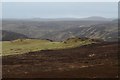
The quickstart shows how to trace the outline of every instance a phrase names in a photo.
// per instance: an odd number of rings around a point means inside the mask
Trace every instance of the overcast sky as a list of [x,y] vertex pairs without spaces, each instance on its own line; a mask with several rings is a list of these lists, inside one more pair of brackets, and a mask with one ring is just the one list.
[[52,3],[44,2],[45,3],[41,2],[23,2],[25,3],[21,2],[4,2],[2,6],[2,17],[5,18],[80,18],[92,16],[99,16],[109,18],[117,18],[118,11],[117,13],[118,8],[117,4],[119,3],[115,2],[117,3],[113,2],[95,2],[97,3],[93,2],[75,2],[70,3],[66,2],[67,3],[63,2],[64,3],[56,2],[50,2]]

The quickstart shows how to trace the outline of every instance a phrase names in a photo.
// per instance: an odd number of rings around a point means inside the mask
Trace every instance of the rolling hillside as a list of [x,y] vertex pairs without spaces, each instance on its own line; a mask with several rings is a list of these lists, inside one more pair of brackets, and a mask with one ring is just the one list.
[[[3,30],[11,31],[15,33],[19,36],[18,34],[20,34],[24,36],[24,37],[26,36],[30,38],[43,39],[48,39],[56,41],[62,41],[67,39],[70,38],[76,37],[83,38],[85,37],[93,39],[98,39],[106,41],[117,41],[118,39],[118,22],[117,20],[109,21],[112,19],[106,19],[102,17],[88,17],[90,18],[78,19],[49,19],[51,20],[47,19],[43,20],[44,19],[33,20],[35,19],[27,20],[3,20]],[[16,37],[15,35],[10,38],[12,38]],[[104,19],[106,20],[103,20]],[[9,36],[9,33],[8,34]]]
[[98,20],[89,20],[89,18],[84,20],[84,19],[69,18],[61,19],[57,18],[59,19],[36,19],[38,20],[34,19],[32,19],[26,20],[28,19],[22,20],[8,20],[10,19],[6,20],[6,19],[2,21],[2,29],[5,30],[14,32],[26,35],[27,37],[34,38],[44,38],[42,37],[46,34],[53,33],[65,30],[71,28],[77,28],[81,26],[88,27],[92,25],[103,23],[105,23],[109,21],[100,20],[102,19]]
[[14,32],[4,30],[0,30],[0,34],[2,34],[2,36],[0,40],[4,41],[8,41],[12,40],[21,39],[28,38],[26,35]]
[[3,61],[2,68],[3,73],[2,77],[5,78],[44,78],[42,77],[51,78],[104,78],[118,78],[118,43],[116,42],[118,38],[118,31],[117,20],[111,21],[106,20],[102,22],[104,18],[100,18],[99,21],[93,21],[96,19],[98,20],[99,17],[95,18],[92,17],[93,20],[88,21],[87,19],[81,21],[77,20],[67,21],[67,19],[63,19],[66,21],[60,20],[54,20],[56,21],[51,20],[43,21],[35,20],[31,21],[25,20],[8,21],[3,21],[3,37],[2,35],[3,41],[0,41],[0,44],[2,44],[2,48],[0,48],[0,52],[2,52],[2,63]]
[[13,55],[5,56],[2,57],[3,65],[2,64],[3,70],[3,78],[107,78],[105,79],[110,78],[117,80],[118,76],[118,58],[117,54],[118,50],[118,44],[113,42],[114,43],[100,43],[88,45],[70,49],[51,50],[47,50],[31,52],[24,54]]
[[118,22],[116,21],[112,21],[107,23],[102,24],[92,25],[89,27],[75,27],[77,28],[73,27],[62,31],[57,32],[57,31],[53,33],[45,34],[47,35],[42,36],[42,38],[46,38],[59,41],[60,40],[64,40],[68,38],[75,37],[81,37],[79,38],[84,37],[85,37],[93,39],[100,39],[106,41],[118,41]]

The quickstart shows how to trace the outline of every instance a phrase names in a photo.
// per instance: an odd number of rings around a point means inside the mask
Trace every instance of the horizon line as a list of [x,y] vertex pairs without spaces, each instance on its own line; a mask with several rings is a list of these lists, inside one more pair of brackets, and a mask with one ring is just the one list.
[[119,17],[109,17],[97,16],[88,16],[86,17],[37,17],[25,18],[11,18],[13,17],[9,18],[2,18],[4,17],[0,18],[1,19],[71,19],[69,18],[73,19],[71,18],[75,19],[79,19],[90,18],[94,17],[93,18],[97,17],[95,18],[102,18],[111,19],[115,19]]

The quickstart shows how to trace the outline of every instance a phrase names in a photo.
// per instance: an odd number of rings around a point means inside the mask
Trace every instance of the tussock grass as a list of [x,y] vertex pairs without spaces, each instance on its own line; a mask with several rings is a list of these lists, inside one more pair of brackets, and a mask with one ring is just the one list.
[[84,40],[78,39],[74,38],[76,39],[71,39],[61,42],[52,42],[48,40],[44,40],[32,39],[21,39],[23,40],[19,39],[12,41],[6,41],[0,42],[1,44],[2,42],[2,49],[1,48],[0,51],[2,50],[2,55],[4,56],[6,55],[21,54],[29,52],[42,50],[55,49],[53,50],[59,49],[63,49],[75,47],[89,44],[94,43],[90,40]]

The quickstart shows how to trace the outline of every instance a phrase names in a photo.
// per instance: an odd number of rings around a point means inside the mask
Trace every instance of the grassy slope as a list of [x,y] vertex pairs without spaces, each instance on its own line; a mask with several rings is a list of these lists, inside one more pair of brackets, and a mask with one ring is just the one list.
[[51,42],[47,40],[43,40],[31,39],[25,39],[22,41],[21,42],[19,38],[18,40],[15,40],[11,42],[10,41],[6,41],[2,42],[2,55],[4,56],[5,55],[20,54],[28,52],[41,50],[56,49],[63,49],[75,47],[83,45],[90,44],[93,42],[89,40],[85,40],[83,41],[80,39],[71,39],[64,42]]

